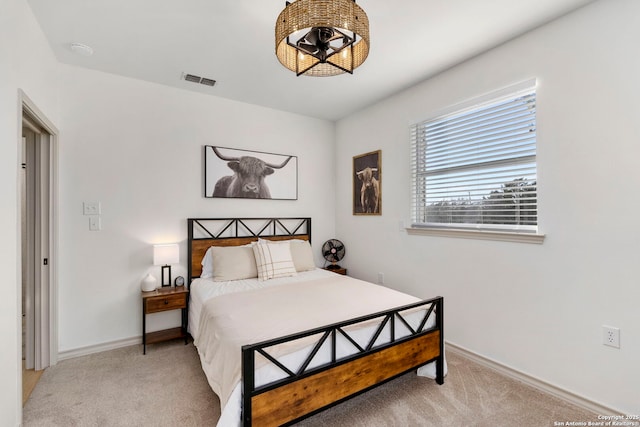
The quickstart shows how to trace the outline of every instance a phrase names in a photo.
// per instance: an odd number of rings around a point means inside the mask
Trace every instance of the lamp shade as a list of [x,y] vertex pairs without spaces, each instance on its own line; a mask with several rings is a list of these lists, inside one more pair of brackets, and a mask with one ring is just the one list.
[[178,244],[160,244],[158,245],[154,245],[154,252],[153,261],[154,265],[164,265],[177,264],[179,261],[179,248]]

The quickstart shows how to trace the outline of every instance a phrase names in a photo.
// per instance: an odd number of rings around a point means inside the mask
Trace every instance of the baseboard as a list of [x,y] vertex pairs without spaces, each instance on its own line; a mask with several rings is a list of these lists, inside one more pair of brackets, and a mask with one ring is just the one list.
[[105,351],[107,351],[134,345],[138,345],[142,343],[142,338],[140,335],[139,337],[135,337],[119,340],[83,347],[75,349],[63,351],[58,353],[58,361],[84,356]]
[[508,377],[526,384],[546,393],[584,409],[592,412],[596,415],[601,414],[617,414],[622,412],[593,401],[584,397],[568,391],[549,383],[514,369],[496,361],[480,355],[461,346],[446,341],[446,351],[468,359],[481,365],[494,370]]
[[[446,341],[446,351],[461,356],[481,365],[494,370],[504,375],[533,387],[543,392],[554,396],[596,414],[602,414],[619,413],[620,411],[598,403],[584,397],[568,391],[532,376],[526,374],[453,343]],[[57,353],[59,361],[134,345],[138,345],[142,343],[142,337],[134,337],[125,339],[78,348]]]

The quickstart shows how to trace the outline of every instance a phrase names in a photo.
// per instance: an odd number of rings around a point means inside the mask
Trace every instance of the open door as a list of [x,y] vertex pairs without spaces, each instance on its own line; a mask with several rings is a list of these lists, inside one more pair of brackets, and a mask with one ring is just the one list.
[[25,368],[40,371],[57,362],[57,277],[56,267],[57,229],[56,225],[57,153],[57,130],[24,93],[20,92],[22,103],[22,176],[20,192],[21,196],[21,255],[22,269],[23,357],[25,361]]
[[24,340],[24,352],[26,369],[42,370],[50,365],[49,294],[50,218],[50,135],[26,114],[23,118],[23,152],[25,156],[22,163],[24,179],[23,209],[22,216],[23,229],[22,233],[23,251],[22,268],[23,276]]

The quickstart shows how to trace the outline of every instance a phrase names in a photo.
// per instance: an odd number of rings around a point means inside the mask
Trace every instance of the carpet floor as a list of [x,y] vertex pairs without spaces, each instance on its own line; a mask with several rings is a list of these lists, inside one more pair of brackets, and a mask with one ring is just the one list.
[[[87,426],[181,426],[215,426],[220,414],[219,400],[209,387],[193,345],[175,341],[148,346],[146,355],[142,355],[142,346],[133,346],[63,361],[47,369],[24,407],[23,426],[62,426],[66,427]],[[449,371],[444,385],[438,386],[434,380],[418,377],[413,373],[407,374],[377,388],[300,422],[299,426],[309,427],[346,426],[352,427],[423,426],[553,426],[555,422],[597,421],[595,414],[558,399],[450,352],[447,356]]]

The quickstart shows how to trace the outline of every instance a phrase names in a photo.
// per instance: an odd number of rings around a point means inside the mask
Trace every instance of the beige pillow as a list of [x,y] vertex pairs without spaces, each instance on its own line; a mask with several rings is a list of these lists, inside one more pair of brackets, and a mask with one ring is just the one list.
[[253,250],[257,269],[258,279],[262,281],[270,279],[297,275],[296,269],[291,256],[290,246],[288,242],[280,243],[269,243],[259,242],[253,244]]
[[290,249],[293,262],[297,272],[307,271],[315,269],[316,267],[311,246],[308,241],[300,239],[295,239],[276,241],[272,241],[265,239],[259,239],[258,243],[283,244],[290,244]]
[[211,247],[211,252],[213,271],[213,281],[224,281],[237,280],[257,277],[258,275],[254,253],[250,244],[243,246],[221,247]]
[[297,272],[312,270],[316,268],[311,246],[308,241],[296,239],[290,240],[290,249],[293,261]]

